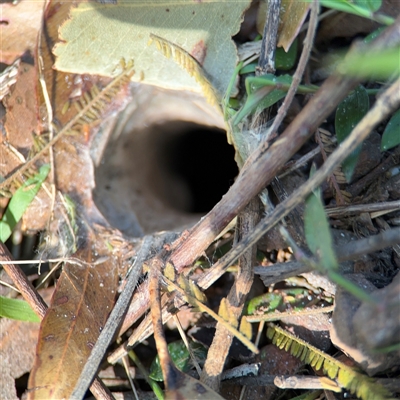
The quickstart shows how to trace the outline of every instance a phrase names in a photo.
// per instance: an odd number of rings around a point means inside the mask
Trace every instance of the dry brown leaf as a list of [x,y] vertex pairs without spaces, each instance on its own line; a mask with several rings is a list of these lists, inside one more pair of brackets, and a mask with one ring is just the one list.
[[[24,322],[2,318],[0,321],[0,356],[2,371],[0,375],[0,399],[18,399],[15,386],[14,380],[29,372],[32,367],[35,355],[35,350],[39,333],[40,323]],[[39,292],[46,302],[50,300],[53,288],[42,290]]]
[[33,1],[27,0],[23,0],[15,4],[10,2],[0,4],[0,25],[1,43],[0,62],[10,64],[27,51],[35,52],[38,32],[41,26],[42,17],[45,0],[37,0]]
[[173,367],[174,375],[175,373],[176,389],[174,390],[170,390],[166,392],[166,400],[181,399],[191,399],[214,400],[224,399],[217,393],[201,382],[190,376],[185,374]]
[[[6,108],[6,116],[5,127],[7,135],[7,141],[18,150],[26,157],[33,143],[33,134],[39,135],[41,129],[38,116],[38,101],[36,95],[38,80],[36,66],[21,61],[19,68],[16,85],[11,89],[11,94],[4,99],[4,104]],[[0,170],[4,177],[8,172]]]
[[104,243],[93,235],[83,248],[76,253],[74,257],[82,261],[81,265],[74,263],[67,263],[64,267],[53,296],[52,301],[41,326],[35,363],[30,376],[29,385],[30,390],[28,398],[33,399],[45,398],[50,399],[69,398],[75,386],[76,382],[113,306],[115,297],[118,277],[118,271],[116,259],[110,254]]
[[[361,17],[353,14],[341,12],[332,15],[322,21],[320,27],[317,37],[317,43],[325,43],[337,37],[342,37],[351,38],[357,35],[366,35],[370,33],[381,26],[380,24],[370,19]],[[379,10],[380,13],[396,18],[400,12],[400,2],[396,0],[384,0],[380,9]]]
[[18,399],[14,380],[29,372],[32,367],[39,330],[40,324],[38,323],[17,321],[3,318],[0,321],[0,356],[2,368],[2,372],[0,375],[0,398],[5,399]]
[[[278,38],[277,47],[283,47],[287,52],[298,34],[303,23],[307,15],[311,3],[307,2],[292,0],[282,0],[280,12],[280,22],[278,30]],[[261,2],[257,20],[257,31],[262,34],[265,23],[267,6],[267,2]]]

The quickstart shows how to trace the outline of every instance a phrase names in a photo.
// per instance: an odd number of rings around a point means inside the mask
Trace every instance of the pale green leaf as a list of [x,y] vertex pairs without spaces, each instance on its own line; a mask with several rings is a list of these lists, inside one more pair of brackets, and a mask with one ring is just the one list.
[[41,167],[38,174],[29,179],[16,191],[11,199],[0,223],[0,241],[4,243],[10,236],[14,228],[23,215],[25,211],[36,195],[39,190],[41,185],[45,180],[51,167],[47,164]]
[[201,88],[195,79],[181,69],[174,60],[166,58],[153,46],[148,46],[150,34],[154,34],[178,46],[193,56],[205,70],[207,76],[220,95],[225,93],[231,76],[238,61],[236,48],[231,38],[239,29],[243,14],[249,5],[251,0],[231,1],[227,0],[215,1],[196,1],[178,0],[173,2],[162,0],[139,1],[127,0],[119,0],[117,5],[101,4],[93,2],[83,3],[72,9],[70,19],[61,27],[60,36],[62,42],[56,45],[54,52],[57,56],[55,67],[59,70],[81,74],[86,73],[110,76],[116,74],[115,67],[122,58],[134,60],[136,72],[132,79],[171,89],[186,89],[200,92]]
[[355,52],[346,57],[343,62],[338,68],[341,73],[367,79],[389,79],[391,76],[400,74],[400,47],[395,47],[393,48],[376,50],[363,53],[359,53]]
[[324,209],[319,191],[319,189],[309,195],[305,201],[304,222],[305,233],[306,241],[311,251],[318,259],[320,263],[319,264],[324,270],[333,270],[337,268],[337,262],[333,247],[332,239],[327,218]]
[[27,302],[22,300],[17,299],[13,299],[0,296],[0,316],[11,319],[30,322],[40,322],[40,319],[34,312]]
[[[354,1],[346,0],[321,0],[320,4],[325,7],[334,9],[348,13],[354,14],[359,16],[376,20],[381,23],[388,25],[392,24],[394,22],[394,18],[384,15],[375,15],[374,11],[379,10],[381,1],[379,0],[359,0]],[[311,0],[307,0],[308,2],[313,1]]]

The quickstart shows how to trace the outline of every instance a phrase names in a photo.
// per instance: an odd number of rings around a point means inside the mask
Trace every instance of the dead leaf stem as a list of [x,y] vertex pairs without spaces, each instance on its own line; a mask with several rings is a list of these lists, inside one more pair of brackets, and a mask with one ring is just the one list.
[[47,310],[47,305],[32,284],[27,278],[22,270],[19,265],[7,263],[13,261],[13,258],[6,246],[0,242],[1,252],[0,257],[2,261],[6,261],[8,262],[2,265],[4,269],[10,277],[24,298],[39,317],[42,320]]
[[400,200],[392,201],[376,203],[364,204],[349,205],[345,206],[339,206],[325,209],[326,214],[331,217],[339,217],[347,215],[355,214],[368,213],[381,212],[385,212],[389,213],[400,209]]
[[[211,344],[201,377],[201,381],[214,390],[218,391],[223,370],[227,356],[233,340],[233,337],[226,328],[225,324],[217,323],[215,335]],[[253,246],[243,254],[239,259],[239,270],[238,275],[227,297],[227,305],[232,316],[239,322],[245,301],[252,285],[253,279],[253,265],[256,253],[256,246]],[[254,198],[239,216],[238,221],[237,233],[239,237],[247,234],[253,230],[259,218],[259,203],[258,198]]]
[[263,37],[258,65],[256,68],[256,74],[261,75],[268,73],[272,70],[275,70],[275,60],[276,40],[278,29],[279,23],[279,19],[281,0],[273,0],[268,2],[268,6],[266,20],[264,27]]

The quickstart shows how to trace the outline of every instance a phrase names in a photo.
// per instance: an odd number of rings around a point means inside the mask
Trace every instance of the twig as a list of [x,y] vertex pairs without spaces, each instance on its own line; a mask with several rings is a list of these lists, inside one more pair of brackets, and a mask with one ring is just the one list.
[[325,208],[326,214],[331,217],[341,217],[345,215],[357,214],[362,213],[370,213],[382,211],[386,211],[387,213],[400,210],[400,200],[396,201],[393,201],[377,203],[365,204],[350,205],[346,206],[341,206],[329,208]]
[[304,46],[295,72],[293,76],[291,85],[280,108],[279,109],[277,114],[270,129],[271,132],[275,132],[278,128],[284,119],[296,93],[304,72],[306,66],[311,52],[318,23],[318,14],[319,8],[318,1],[314,0],[311,6],[311,11],[309,25],[306,37],[304,41]]
[[157,256],[151,260],[149,264],[149,290],[152,303],[151,308],[151,315],[154,333],[154,338],[156,343],[157,353],[159,358],[162,371],[167,392],[174,392],[177,388],[176,376],[175,369],[172,363],[163,329],[163,323],[161,309],[161,300],[159,279],[159,275],[161,272],[163,264],[162,260]]
[[154,238],[148,235],[144,240],[130,272],[125,288],[118,299],[116,304],[111,313],[84,367],[72,393],[71,399],[81,400],[84,396],[86,391],[94,377],[110,343],[114,336],[120,324],[132,297],[134,291],[138,280],[143,262],[150,250]]
[[[230,335],[226,328],[223,324],[217,323],[215,335],[211,344],[201,377],[201,381],[218,392],[221,377],[227,356],[233,340],[233,335]],[[253,246],[239,258],[239,270],[238,275],[227,297],[227,306],[232,317],[239,321],[245,301],[252,285],[253,279],[253,264],[256,253],[256,246]],[[259,206],[258,199],[254,198],[241,214],[239,214],[238,235],[246,235],[253,230],[259,217]]]
[[353,130],[349,137],[345,140],[339,148],[335,150],[320,169],[304,184],[298,189],[285,201],[279,204],[271,215],[267,216],[260,222],[252,233],[244,238],[228,253],[223,257],[206,273],[197,282],[200,287],[206,288],[223,274],[226,269],[250,246],[257,242],[266,232],[271,229],[283,218],[305,199],[314,189],[318,187],[351,152],[366,139],[371,131],[383,120],[399,107],[400,103],[400,77],[378,98],[374,106],[365,116]]
[[350,186],[346,189],[351,195],[353,198],[360,194],[363,190],[375,180],[377,179],[394,165],[398,164],[400,157],[400,146],[397,146],[389,156],[381,163],[369,173],[364,177],[359,180],[355,183]]
[[268,0],[268,6],[266,20],[264,27],[263,35],[259,60],[258,65],[256,68],[256,75],[262,75],[270,72],[271,71],[275,71],[275,61],[276,41],[279,23],[279,19],[280,11],[281,0]]
[[[360,78],[345,77],[340,75],[334,75],[327,79],[318,91],[298,115],[276,142],[266,150],[262,143],[250,157],[241,171],[235,183],[221,200],[190,232],[187,238],[173,251],[170,260],[179,272],[186,266],[191,264],[209,245],[215,237],[237,214],[240,210],[272,180],[282,166],[303,144],[334,109],[339,102],[344,99],[348,92],[358,84]],[[400,16],[394,25],[388,28],[391,34],[399,39],[400,33]],[[386,48],[386,43],[379,39],[377,43]]]
[[[372,253],[394,245],[400,242],[400,228],[393,228],[395,229],[386,230],[377,235],[351,242],[335,249],[337,257],[339,263],[349,260],[355,260],[366,254]],[[254,269],[255,273],[259,274],[265,285],[268,286],[279,281],[286,279],[292,276],[312,271],[310,267],[298,261],[292,261],[285,263],[280,263],[267,267],[255,267]]]
[[199,376],[201,375],[201,368],[191,347],[186,334],[177,315],[173,315],[173,318],[181,337],[189,353],[194,366]]
[[[13,258],[7,248],[4,244],[0,242],[1,253],[0,255],[1,263],[3,267],[12,280],[13,282],[24,298],[39,317],[41,319],[43,319],[46,313],[47,309],[47,305],[28,279],[24,273],[18,265],[13,264]],[[8,262],[4,263],[2,262],[3,260]]]
[[315,147],[315,148],[303,156],[299,159],[295,161],[291,161],[284,166],[279,173],[278,178],[282,178],[294,171],[298,169],[304,165],[320,153],[320,149],[319,147]]

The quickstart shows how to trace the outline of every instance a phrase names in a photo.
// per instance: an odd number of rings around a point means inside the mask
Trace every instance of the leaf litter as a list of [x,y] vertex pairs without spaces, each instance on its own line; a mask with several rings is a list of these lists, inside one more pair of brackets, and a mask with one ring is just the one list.
[[[66,136],[54,147],[53,160],[50,152],[49,158],[55,173],[44,185],[42,197],[36,209],[45,208],[44,204],[51,205],[53,219],[51,224],[43,224],[40,229],[47,227],[48,232],[58,243],[53,250],[48,245],[52,243],[48,235],[47,254],[54,250],[70,257],[66,259],[53,296],[50,307],[42,324],[38,344],[35,365],[31,371],[29,386],[29,398],[44,397],[49,398],[70,397],[84,365],[100,334],[112,309],[118,290],[118,277],[123,278],[128,270],[128,262],[135,253],[134,247],[139,248],[140,238],[132,238],[128,240],[104,220],[92,200],[91,192],[94,186],[93,168],[89,151],[93,136],[98,130],[98,118],[108,113],[111,115],[123,106],[128,96],[126,87],[121,87],[119,93],[115,92],[110,96],[112,104],[106,112],[94,110],[94,118],[87,112],[85,124],[82,120],[75,132]],[[245,296],[246,291],[237,282],[234,286],[227,273],[221,278],[220,287],[215,283],[216,276],[212,277],[220,262],[216,257],[212,259],[214,266],[208,264],[209,260],[200,258],[202,264],[210,269],[203,273],[199,267],[190,270],[182,268],[187,278],[179,280],[168,266],[168,257],[172,254],[178,254],[182,244],[190,234],[184,232],[180,238],[149,254],[150,261],[146,265],[155,266],[155,260],[159,260],[161,266],[159,272],[154,274],[155,282],[161,285],[162,314],[172,316],[175,310],[183,309],[188,300],[193,310],[199,309],[206,310],[196,299],[195,291],[208,286],[207,297],[212,309],[219,310],[220,318],[217,325],[213,322],[192,322],[202,329],[217,329],[216,339],[224,330],[217,326],[224,320],[229,322],[229,330],[236,326],[244,336],[248,336],[255,340],[259,350],[266,348],[265,334],[256,339],[244,317],[240,321],[242,302],[239,295]],[[229,346],[222,351],[222,344],[215,339],[209,350],[209,356],[202,368],[204,369],[199,381],[175,369],[167,355],[162,353],[164,337],[161,331],[157,328],[155,334],[162,369],[171,373],[165,381],[167,393],[190,398],[202,391],[213,398],[217,395],[204,385],[205,381],[213,390],[219,391],[222,372],[233,365],[233,360],[241,364],[245,361],[254,362],[254,358],[243,350],[233,351],[236,345],[235,340],[228,354]],[[97,96],[90,89],[96,87],[101,89],[107,85],[107,81],[102,78],[82,74],[91,72],[86,65],[74,71],[68,67],[69,74],[58,71],[49,72],[52,62],[50,53],[41,52],[45,58],[48,87],[56,87],[55,93],[60,97],[51,103],[56,118],[47,122],[62,121],[61,128],[78,113],[74,109],[75,96],[83,102],[83,107],[91,100],[88,96]],[[318,286],[305,282],[309,295],[292,290],[286,292],[283,308],[274,311],[288,320],[293,307],[316,306],[326,307],[332,300],[332,293],[327,294]],[[206,52],[202,43],[208,43],[206,39],[201,38],[191,47],[179,40],[179,34],[164,35],[159,31],[153,31],[159,36],[191,53],[204,68],[213,83],[222,94],[228,83],[217,83],[220,74],[218,68],[211,73],[206,60],[225,60],[219,52],[213,53],[208,47]],[[388,229],[391,220],[384,216],[368,214],[369,219],[362,219],[357,216],[351,219],[342,216],[333,220],[345,229],[355,229],[359,237],[361,230],[364,236],[379,235],[382,228]],[[377,261],[381,269],[385,266],[389,272],[385,279],[370,267],[373,256],[351,265],[352,272],[356,268],[373,279],[387,282],[395,274],[398,255],[396,245]],[[130,324],[138,321],[150,308],[154,324],[156,309],[152,295],[147,286],[146,275],[142,275],[142,279],[133,298],[134,309]],[[115,5],[107,4],[83,3],[72,10],[72,19],[64,23],[62,29],[68,33],[68,25],[79,19],[77,10],[97,10],[108,18]],[[147,339],[153,334],[153,326],[150,316],[134,329],[134,336],[142,341]],[[112,75],[122,58],[131,59],[126,54],[113,60],[106,53],[103,58],[106,69],[95,71],[101,75]],[[352,391],[364,398],[368,398],[365,388],[368,382],[362,378],[352,385]],[[381,193],[387,203],[396,202],[396,186],[388,186],[387,194]],[[264,253],[259,260],[264,266],[275,264],[273,251]],[[174,76],[168,79],[170,85],[178,76],[185,80],[185,74],[179,68],[165,67]],[[277,388],[270,384],[268,392],[254,394],[255,398],[274,398]],[[24,216],[24,229],[32,229],[35,225],[32,211]],[[395,148],[391,156],[382,155],[382,163],[393,165],[398,155]],[[232,30],[219,35],[220,45],[231,41]],[[284,282],[277,285],[276,290],[288,289],[289,281],[280,280],[278,274],[273,283]],[[252,386],[250,376],[231,381],[243,385]],[[133,75],[147,83],[166,86],[160,82],[146,80],[146,70],[143,78],[140,73]],[[291,246],[297,259],[306,260],[300,249],[295,245]],[[276,370],[265,370],[262,376],[282,374],[282,366]],[[304,18],[298,17],[298,24],[294,33],[289,34],[290,40],[295,38]],[[290,348],[290,340],[281,337],[279,347]],[[351,353],[352,349],[339,341],[334,341],[337,348],[346,348],[346,352]],[[138,354],[146,354],[150,347],[143,345],[138,345]],[[236,65],[236,57],[231,54],[228,69]],[[277,363],[285,363],[285,354],[281,349]],[[377,189],[387,184],[387,179],[373,184]],[[369,202],[374,203],[379,190],[370,194]],[[345,386],[351,384],[339,372],[340,381]],[[174,89],[186,87],[187,83],[173,83]],[[244,8],[236,11],[236,24],[240,19]],[[46,10],[49,21],[54,17],[51,7]],[[135,69],[141,70],[145,64],[137,62],[137,57],[135,61]],[[318,262],[318,240],[314,259],[306,262]],[[261,294],[269,289],[252,286]],[[81,61],[73,57],[70,60],[85,62],[91,58],[81,57]],[[238,398],[232,394],[224,392],[225,398]],[[2,176],[8,176],[13,169],[2,171]],[[333,194],[324,190],[325,201]],[[282,262],[282,269],[295,261]],[[240,273],[233,271],[233,275],[240,282]],[[311,317],[308,321],[316,328],[317,324]],[[217,379],[208,379],[215,370]],[[296,374],[298,370],[295,366],[289,373]],[[68,46],[68,42],[59,45],[58,49]],[[64,250],[60,250],[61,241],[65,241]],[[375,173],[366,169],[364,176]],[[167,332],[167,340],[172,342],[172,336]],[[340,330],[341,324],[336,322],[334,327]],[[341,270],[350,266],[340,263]],[[68,118],[63,115],[62,110],[67,110]],[[50,78],[51,73],[57,77],[55,81]],[[43,101],[39,89],[37,98]],[[228,233],[226,237],[232,241],[232,235]],[[51,188],[56,183],[57,193]],[[49,220],[47,216],[39,219],[43,221]],[[70,59],[64,52],[65,62]],[[61,82],[74,82],[74,85],[65,84]],[[390,244],[396,241],[392,238],[388,239]],[[147,48],[147,44],[141,43],[142,48]],[[301,97],[297,96],[296,101],[301,102]],[[153,57],[162,57],[161,52]],[[62,88],[68,89],[68,96]],[[380,329],[385,330],[385,326],[381,324]],[[261,322],[260,331],[265,326]],[[266,364],[261,357],[261,365]],[[124,351],[129,350],[122,344]],[[225,366],[226,359],[231,361]],[[294,394],[289,390],[286,395]],[[349,322],[353,316],[347,316]],[[327,325],[320,319],[321,325]],[[307,338],[309,345],[313,341]],[[394,357],[394,366],[398,365]],[[214,361],[216,365],[209,369]],[[154,65],[154,58],[149,65]],[[21,129],[26,134],[27,128]],[[20,151],[21,145],[15,146]],[[390,338],[386,343],[392,344]],[[136,338],[132,344],[137,345]],[[139,393],[144,389],[138,387]],[[192,82],[189,87],[195,88]],[[70,250],[77,249],[75,254]],[[159,316],[156,323],[160,324]],[[53,134],[58,134],[57,128]],[[21,139],[17,133],[16,139]],[[357,244],[363,244],[361,239]],[[277,247],[281,252],[283,247]],[[261,315],[263,310],[257,310]],[[329,386],[333,391],[335,386]],[[6,112],[11,113],[10,107]],[[164,282],[161,274],[165,275]],[[121,13],[117,19],[121,20]],[[249,284],[249,280],[242,277]],[[319,363],[324,361],[318,358]],[[65,15],[60,21],[66,19]],[[297,280],[297,285],[302,286]],[[234,386],[230,381],[229,386]]]

